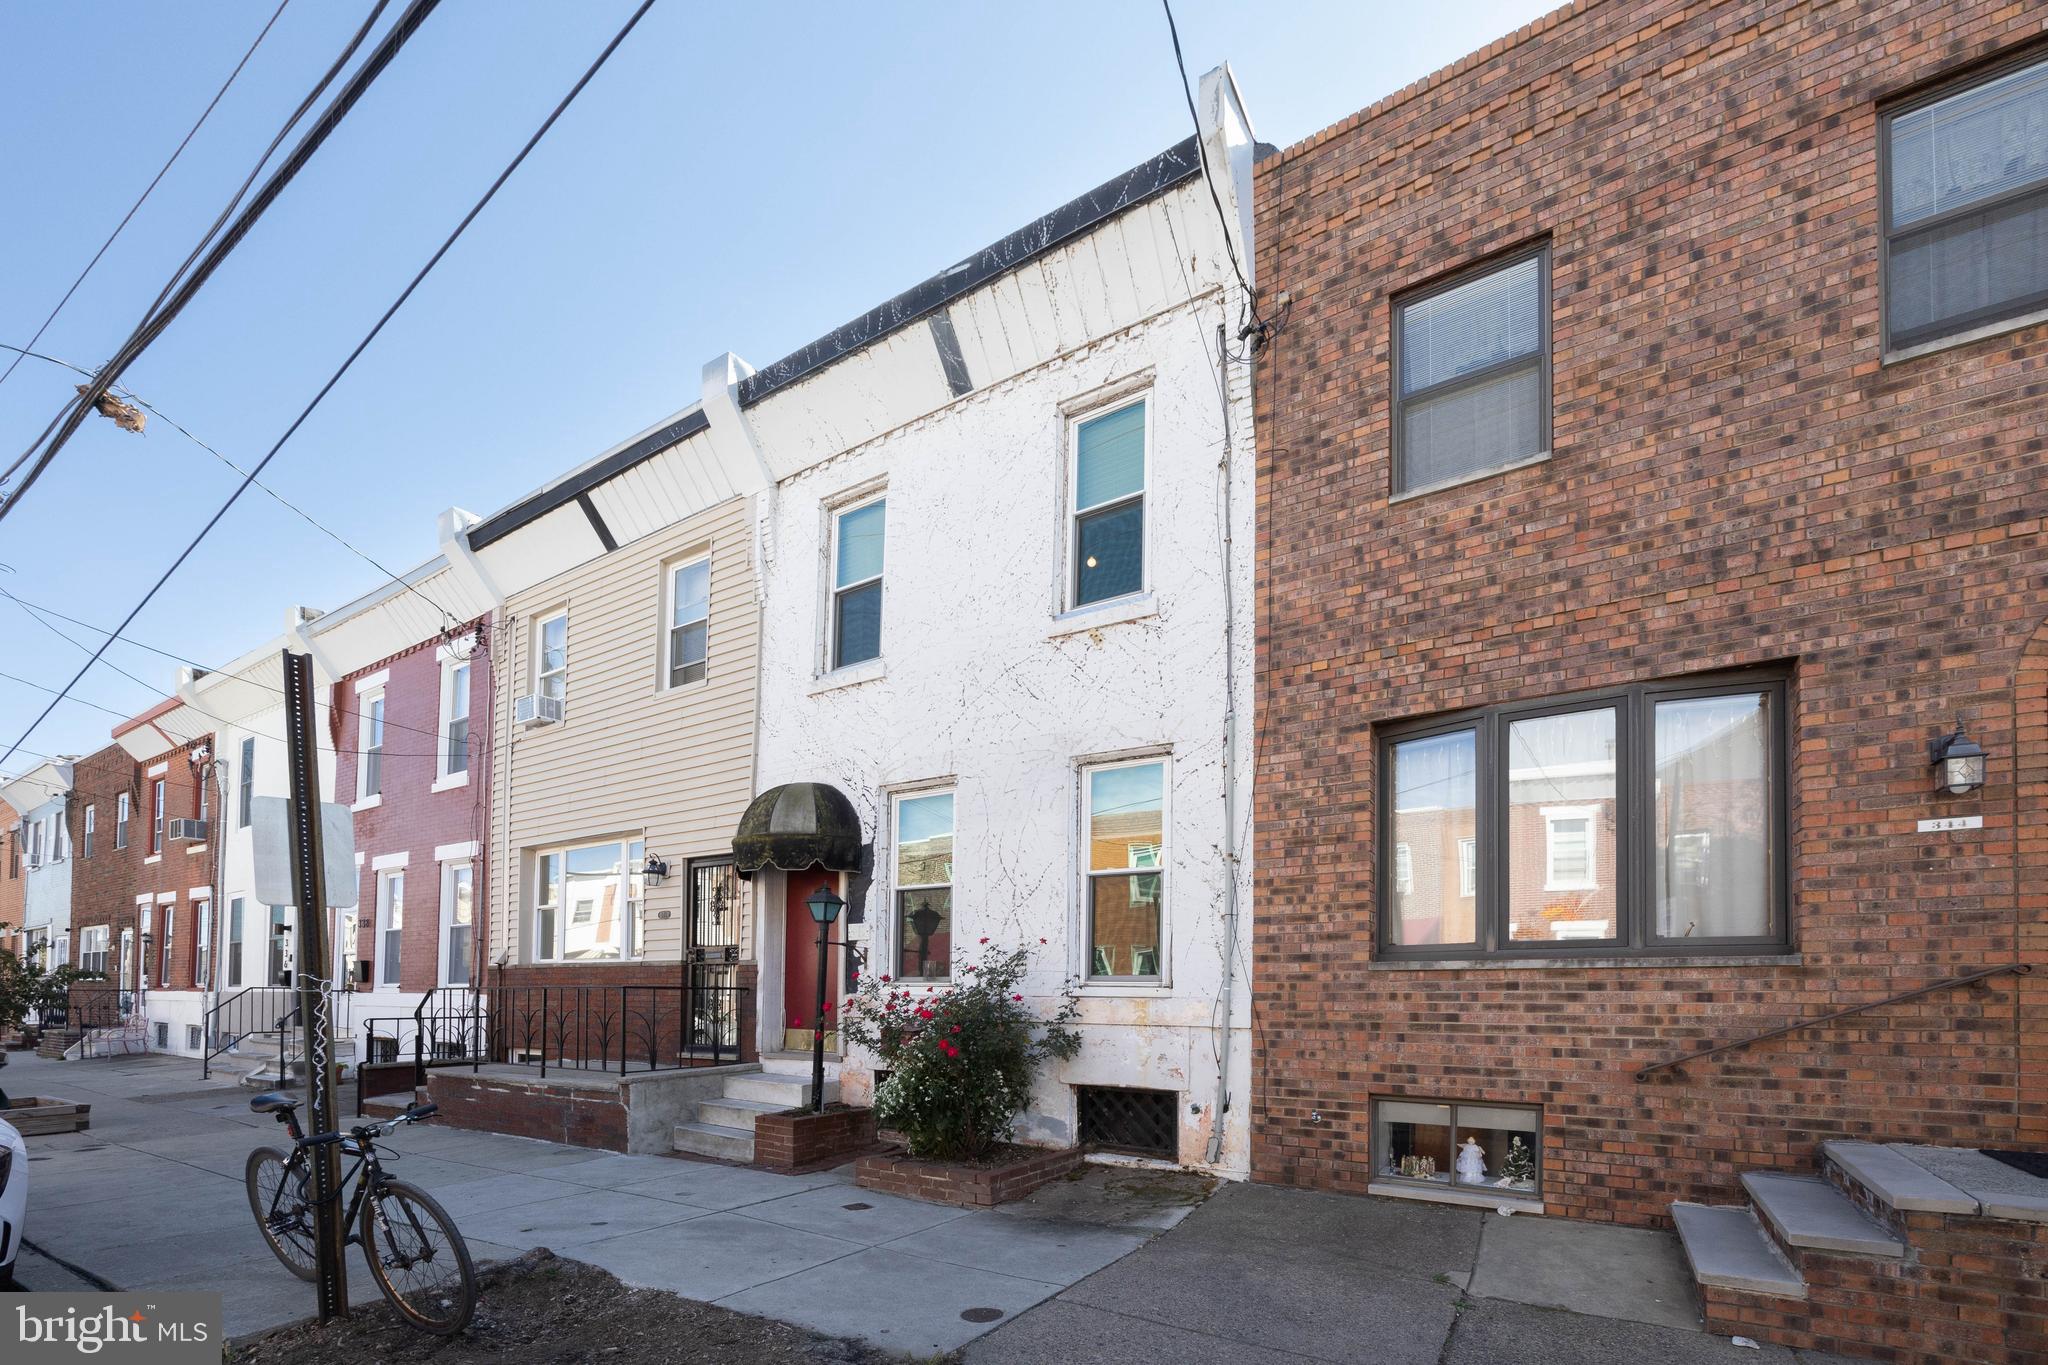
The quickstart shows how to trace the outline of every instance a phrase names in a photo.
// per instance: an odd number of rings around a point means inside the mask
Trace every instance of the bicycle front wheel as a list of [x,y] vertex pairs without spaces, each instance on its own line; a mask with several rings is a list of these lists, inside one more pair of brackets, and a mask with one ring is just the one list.
[[446,1336],[458,1333],[470,1320],[477,1296],[475,1271],[465,1242],[448,1214],[429,1194],[402,1182],[385,1181],[366,1199],[361,1217],[363,1250],[374,1278],[395,1309],[419,1330]]
[[316,1241],[309,1169],[305,1161],[295,1159],[277,1148],[265,1146],[252,1150],[245,1165],[245,1182],[251,1208],[267,1245],[291,1273],[308,1282],[316,1279]]

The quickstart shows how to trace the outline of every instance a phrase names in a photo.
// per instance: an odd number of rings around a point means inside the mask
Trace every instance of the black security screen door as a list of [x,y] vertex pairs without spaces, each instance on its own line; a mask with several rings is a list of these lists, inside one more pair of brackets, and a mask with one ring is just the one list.
[[739,956],[740,894],[731,860],[697,861],[690,866],[687,960],[692,1026],[691,1047],[709,1049],[738,1046],[739,1008],[736,964]]

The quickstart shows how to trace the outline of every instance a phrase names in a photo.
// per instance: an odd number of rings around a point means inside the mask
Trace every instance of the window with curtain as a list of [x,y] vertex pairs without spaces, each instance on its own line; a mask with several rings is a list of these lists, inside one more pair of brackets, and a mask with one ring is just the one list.
[[898,925],[898,976],[902,979],[946,979],[950,974],[950,948],[953,931],[954,795],[950,792],[900,796],[895,799],[895,889]]
[[834,515],[834,526],[831,666],[835,669],[879,657],[886,527],[886,499],[877,499]]
[[1145,580],[1145,525],[1147,400],[1141,399],[1074,424],[1074,472],[1072,482],[1072,606],[1077,607],[1143,591]]
[[669,575],[670,618],[667,635],[668,685],[674,687],[704,680],[707,674],[710,560],[706,556],[672,568]]
[[1754,673],[1653,683],[1585,696],[1466,712],[1442,721],[1392,727],[1382,740],[1381,950],[1389,956],[1464,957],[1552,952],[1677,951],[1739,944],[1769,949],[1789,942],[1785,913],[1784,678],[1761,669]]
[[1548,450],[1550,439],[1548,277],[1549,253],[1546,248],[1395,303],[1394,460],[1393,491],[1398,494],[1457,482],[1539,457]]
[[1883,123],[1885,166],[1886,333],[1889,347],[1911,347],[2048,309],[2048,58],[2026,63],[1889,113]]

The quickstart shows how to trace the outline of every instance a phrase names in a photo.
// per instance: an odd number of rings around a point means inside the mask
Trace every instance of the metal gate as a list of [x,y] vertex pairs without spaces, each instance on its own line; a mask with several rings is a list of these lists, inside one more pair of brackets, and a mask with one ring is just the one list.
[[715,1058],[728,1051],[738,1054],[741,1036],[741,1005],[737,966],[740,952],[740,895],[734,865],[730,859],[694,860],[689,866],[689,895],[686,954],[691,1032],[688,1047],[691,1052],[708,1053]]

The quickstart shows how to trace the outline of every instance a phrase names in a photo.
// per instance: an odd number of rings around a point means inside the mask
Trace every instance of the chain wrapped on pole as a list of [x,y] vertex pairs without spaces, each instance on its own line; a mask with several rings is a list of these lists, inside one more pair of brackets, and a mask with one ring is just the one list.
[[[324,931],[326,906],[313,687],[310,656],[283,652],[289,788],[288,813],[291,872],[298,913],[297,1012],[303,1026],[311,1134],[338,1132],[335,1092],[337,1088],[327,984],[315,968],[329,961]],[[338,1146],[328,1142],[311,1149],[317,1283],[319,1321],[346,1316],[348,1302]]]

